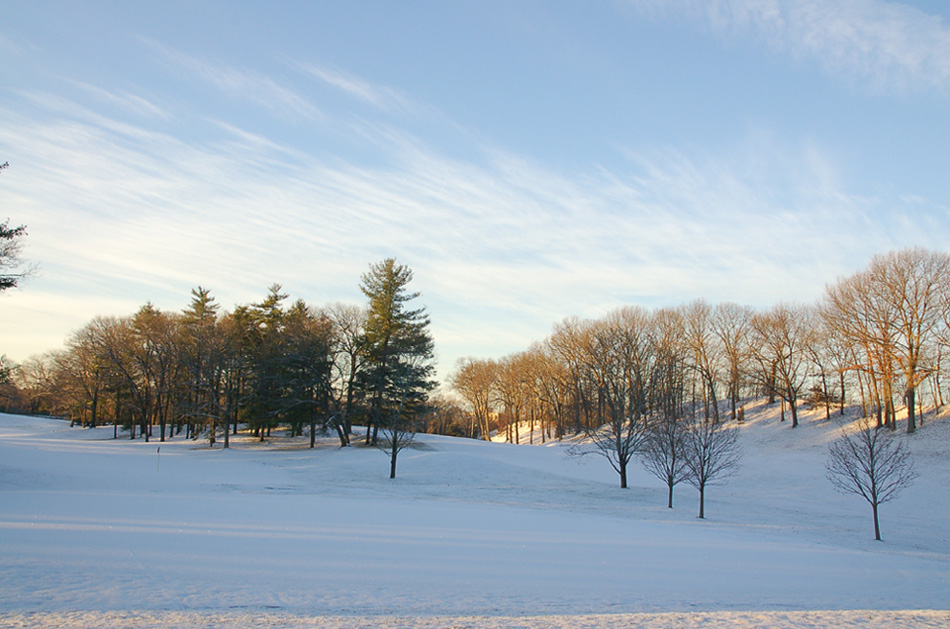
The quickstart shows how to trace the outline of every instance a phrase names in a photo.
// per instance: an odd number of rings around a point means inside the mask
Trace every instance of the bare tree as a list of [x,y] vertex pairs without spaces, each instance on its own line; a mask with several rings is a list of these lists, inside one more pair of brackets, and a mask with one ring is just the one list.
[[584,426],[592,428],[591,417],[596,414],[592,411],[593,405],[593,390],[596,386],[592,381],[588,363],[585,357],[589,340],[589,332],[592,322],[574,317],[569,317],[556,325],[546,343],[551,355],[561,368],[561,393],[570,400],[570,411],[575,434],[580,433]]
[[758,377],[762,385],[778,394],[790,406],[793,428],[798,426],[797,404],[808,377],[807,371],[808,347],[812,341],[814,310],[808,307],[779,304],[766,312],[757,314],[752,319],[754,341],[752,345],[754,358],[759,365]]
[[525,410],[529,408],[533,392],[532,358],[527,351],[516,353],[505,357],[498,361],[497,366],[496,395],[503,411],[502,416],[506,431],[506,440],[510,443],[520,443],[519,431]]
[[646,440],[638,456],[645,468],[668,486],[668,508],[673,508],[674,487],[686,479],[688,471],[685,458],[685,452],[687,424],[684,414],[684,368],[681,360],[674,352],[664,351],[661,347],[653,374],[653,380],[651,384],[651,404],[654,411],[648,423]]
[[909,452],[898,438],[876,427],[872,427],[867,418],[861,418],[858,431],[850,433],[842,429],[840,438],[830,444],[826,467],[827,477],[835,489],[843,493],[858,495],[865,499],[872,507],[875,533],[875,540],[881,540],[878,506],[895,498],[901,490],[911,485],[917,477]]
[[704,518],[705,491],[707,486],[718,484],[738,471],[741,452],[738,442],[738,429],[733,423],[732,427],[722,423],[717,424],[697,417],[694,412],[686,431],[684,452],[687,471],[685,481],[699,491],[700,501],[698,518]]
[[682,307],[682,316],[684,340],[689,353],[689,365],[696,375],[701,385],[704,416],[714,422],[719,422],[717,381],[722,368],[724,349],[720,338],[716,333],[714,318],[714,309],[704,299],[698,299]]
[[473,424],[471,432],[473,438],[478,432],[482,439],[490,440],[490,427],[491,417],[494,411],[494,405],[498,366],[495,361],[486,359],[465,358],[460,360],[454,373],[450,378],[451,388],[469,405],[473,419]]
[[654,345],[650,330],[651,318],[645,309],[634,307],[625,307],[614,311],[601,320],[596,321],[590,329],[586,347],[585,361],[596,385],[598,417],[597,425],[586,429],[589,440],[589,449],[577,452],[595,452],[605,457],[619,475],[621,488],[627,488],[627,467],[631,459],[641,451],[647,438],[646,413],[653,365],[655,358]]
[[58,386],[71,398],[83,424],[93,428],[98,425],[101,403],[105,393],[107,370],[106,360],[101,352],[97,350],[95,337],[97,330],[93,324],[88,324],[71,335],[67,341],[65,350],[54,355]]
[[933,339],[935,330],[940,320],[940,306],[950,274],[950,255],[940,252],[931,252],[919,247],[873,257],[870,266],[870,271],[881,300],[889,304],[894,316],[895,359],[904,377],[904,400],[907,410],[907,432],[912,433],[916,428],[916,394],[918,386],[931,373],[932,367],[926,362],[926,350]]
[[728,302],[717,305],[714,311],[712,324],[714,332],[719,339],[724,352],[727,375],[727,387],[730,400],[730,418],[735,420],[739,403],[743,369],[749,355],[749,336],[753,311],[747,307]]
[[355,407],[359,390],[358,379],[364,367],[367,351],[364,330],[366,310],[362,307],[337,303],[326,308],[325,312],[333,325],[333,342],[332,346],[333,368],[332,374],[333,394],[330,401],[335,410],[333,418],[342,447],[349,446],[352,425],[351,414]]

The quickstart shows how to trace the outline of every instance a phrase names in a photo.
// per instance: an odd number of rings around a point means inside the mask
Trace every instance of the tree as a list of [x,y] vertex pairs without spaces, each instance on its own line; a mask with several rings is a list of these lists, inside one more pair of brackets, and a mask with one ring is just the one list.
[[490,439],[490,423],[494,405],[498,367],[496,361],[485,359],[463,358],[459,362],[450,380],[452,388],[469,405],[473,420],[473,425],[470,432],[472,437],[478,432],[485,441]]
[[687,471],[685,481],[699,491],[700,501],[698,518],[704,518],[705,487],[720,483],[737,472],[741,453],[738,442],[738,429],[721,423],[717,424],[697,417],[694,411],[685,434],[684,447],[684,460]]
[[919,247],[873,257],[870,266],[870,272],[875,281],[874,285],[882,300],[889,304],[894,315],[896,350],[894,358],[904,375],[904,399],[907,410],[907,433],[916,431],[916,395],[918,386],[933,370],[926,362],[926,349],[934,336],[934,332],[940,320],[940,305],[950,277],[950,255],[940,252],[931,252]]
[[797,404],[808,377],[807,370],[808,348],[812,340],[814,312],[812,308],[779,304],[766,312],[757,314],[752,318],[752,327],[755,339],[753,343],[753,354],[759,365],[758,377],[763,386],[778,394],[790,406],[793,428],[798,426]]
[[[107,372],[107,360],[97,346],[96,337],[98,330],[95,324],[91,323],[72,334],[67,341],[65,350],[56,354],[54,360],[56,365],[58,386],[72,399],[83,424],[93,428],[97,426],[101,402],[105,392]],[[86,416],[88,410],[88,422]]]
[[690,355],[689,365],[698,378],[702,387],[702,398],[704,405],[704,414],[707,419],[711,417],[714,423],[719,422],[718,394],[716,386],[724,352],[722,344],[715,328],[713,308],[703,299],[691,302],[682,308],[682,318],[685,343]]
[[369,300],[367,318],[364,326],[367,351],[367,364],[364,370],[364,381],[370,397],[370,418],[373,428],[372,442],[378,445],[377,431],[383,427],[388,440],[383,445],[391,456],[391,478],[395,478],[397,454],[411,442],[416,420],[426,411],[425,406],[428,394],[436,385],[432,382],[434,346],[429,330],[430,320],[425,308],[408,309],[408,303],[420,296],[419,292],[409,292],[407,287],[413,278],[412,270],[391,257],[371,266],[361,279],[360,289]]
[[627,488],[627,467],[631,459],[640,452],[647,439],[646,412],[655,353],[650,331],[650,317],[645,309],[634,307],[622,307],[590,325],[585,346],[584,360],[596,387],[597,401],[597,424],[586,429],[591,451],[602,455],[619,475],[621,488]]
[[[221,415],[220,392],[222,362],[220,337],[216,329],[218,305],[208,290],[200,286],[192,290],[192,302],[183,312],[180,339],[179,359],[187,376],[187,398],[184,404],[185,413],[189,420],[189,426],[194,422],[208,425],[208,441],[213,448],[216,440],[218,422],[226,419]],[[225,424],[225,436],[228,431]]]
[[684,368],[680,357],[673,352],[661,348],[651,384],[651,404],[655,410],[648,424],[646,441],[639,455],[641,462],[654,476],[665,483],[668,489],[668,508],[673,508],[674,487],[686,479],[689,470],[686,465],[685,452],[687,429],[684,400]]
[[364,328],[367,315],[365,309],[358,306],[334,304],[324,310],[332,325],[332,343],[331,347],[332,369],[331,379],[332,387],[332,395],[330,401],[334,409],[333,419],[342,447],[348,446],[352,427],[351,415],[356,403],[359,390],[358,381],[364,366],[367,352]]
[[889,305],[877,297],[873,285],[874,280],[870,272],[862,271],[826,287],[825,304],[823,314],[837,334],[841,336],[850,346],[851,370],[858,374],[865,414],[870,413],[869,406],[873,406],[878,426],[891,423],[893,415],[892,388],[896,371],[894,364],[895,345],[894,330],[895,313]]
[[315,447],[317,415],[326,416],[329,409],[331,366],[331,321],[321,313],[308,307],[302,300],[297,300],[285,315],[282,333],[282,395],[281,410],[283,418],[296,428],[297,434],[302,434],[302,423],[309,423],[310,447]]
[[736,419],[737,409],[739,402],[743,367],[748,357],[748,340],[753,312],[747,307],[728,302],[717,305],[714,311],[712,324],[714,332],[719,339],[724,353],[727,372],[728,372],[727,385],[730,402],[730,419]]
[[268,294],[264,300],[249,307],[236,309],[235,314],[243,330],[243,344],[248,357],[248,398],[246,408],[249,421],[260,441],[264,441],[274,426],[281,411],[283,350],[282,345],[282,335],[285,313],[282,303],[289,296],[282,291],[281,285],[275,283],[269,287]]
[[[147,426],[153,406],[153,394],[148,373],[151,366],[152,354],[148,343],[143,343],[131,317],[96,317],[91,324],[95,330],[94,338],[97,351],[108,360],[110,375],[114,375],[117,400],[123,392],[127,395],[125,403],[137,417],[129,419],[130,438],[135,439],[136,418],[141,428],[144,436],[148,442]],[[117,419],[122,409],[117,401],[116,408]],[[139,311],[139,316],[152,307],[148,305]]]
[[[8,218],[0,226],[0,291],[17,287],[20,281],[26,278],[34,271],[34,267],[28,265],[24,267],[24,263],[20,258],[22,247],[22,238],[27,235],[26,226],[22,225],[15,227],[10,227]],[[10,163],[6,162],[0,165],[0,172],[8,168]]]
[[528,352],[520,352],[508,356],[497,362],[497,377],[495,390],[503,411],[502,416],[505,422],[506,434],[506,440],[511,443],[519,443],[519,429],[524,410],[529,406],[532,389],[531,359]]
[[867,418],[861,418],[857,431],[850,433],[842,429],[840,438],[830,444],[826,466],[827,478],[838,492],[862,496],[872,507],[875,535],[875,540],[881,540],[878,506],[893,499],[905,488],[910,486],[917,477],[909,452],[898,438],[876,427],[872,427]]

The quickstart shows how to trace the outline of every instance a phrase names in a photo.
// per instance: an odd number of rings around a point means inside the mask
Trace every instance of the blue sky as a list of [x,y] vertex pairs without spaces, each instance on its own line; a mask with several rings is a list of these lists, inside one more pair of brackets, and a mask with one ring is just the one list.
[[148,300],[163,309],[181,310],[198,284],[210,289],[224,308],[260,300],[274,281],[307,303],[362,302],[358,278],[372,263],[391,255],[411,267],[430,313],[443,377],[461,355],[498,357],[541,340],[566,316],[596,317],[621,304],[674,305],[700,297],[764,307],[780,301],[813,301],[827,283],[864,266],[873,254],[916,245],[945,251],[950,232],[950,4],[934,0],[902,3],[871,0],[648,0],[625,2],[13,2],[4,4],[0,28],[0,162],[11,162],[0,178],[0,215],[30,228],[24,253],[41,271],[20,289],[0,295],[0,352],[17,361],[53,348],[97,314],[129,315]]

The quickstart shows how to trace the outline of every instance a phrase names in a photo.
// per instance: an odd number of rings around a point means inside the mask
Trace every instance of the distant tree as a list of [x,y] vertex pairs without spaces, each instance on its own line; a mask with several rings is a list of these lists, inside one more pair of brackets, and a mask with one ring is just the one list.
[[[143,436],[148,440],[147,426],[153,409],[153,393],[148,375],[152,359],[152,353],[148,343],[143,342],[131,317],[100,317],[95,318],[93,322],[96,332],[94,336],[95,350],[107,360],[117,399],[122,399],[122,403],[116,402],[117,419],[123,410],[128,410],[133,416],[128,418],[128,426],[130,430],[130,439],[135,439],[137,423],[141,428]],[[146,305],[141,311],[151,309],[152,305]]]
[[674,487],[686,479],[689,470],[686,464],[686,455],[685,451],[688,425],[685,415],[684,394],[684,369],[681,359],[674,353],[661,350],[653,376],[651,387],[651,405],[654,410],[648,423],[646,440],[638,455],[645,468],[668,486],[668,508],[673,508]]
[[647,421],[646,414],[655,355],[650,328],[650,317],[645,309],[634,307],[624,307],[610,313],[604,319],[594,322],[589,328],[586,343],[585,362],[591,378],[596,387],[598,418],[596,425],[586,429],[589,445],[579,452],[595,452],[604,457],[618,474],[621,488],[627,488],[627,467],[632,458],[638,454],[645,445],[647,437]]
[[216,441],[218,424],[225,424],[225,439],[227,435],[226,419],[222,413],[221,397],[222,369],[221,339],[217,329],[219,307],[209,290],[200,286],[191,290],[192,300],[188,307],[182,311],[178,358],[181,363],[184,375],[187,380],[185,398],[182,403],[184,413],[190,425],[194,423],[207,426],[209,444],[213,447]]
[[362,276],[360,288],[369,301],[367,318],[364,327],[367,347],[366,364],[363,380],[368,392],[370,416],[373,428],[372,438],[367,430],[367,438],[378,445],[378,429],[384,428],[388,440],[383,444],[391,456],[391,478],[395,478],[397,454],[411,442],[418,417],[425,412],[428,393],[436,386],[432,379],[434,346],[429,328],[430,320],[424,307],[412,309],[408,307],[409,302],[419,297],[419,292],[409,292],[407,287],[413,278],[412,269],[389,258],[371,266],[369,271]]
[[98,330],[94,323],[90,323],[72,334],[67,340],[65,350],[54,355],[57,383],[67,397],[73,399],[73,406],[78,412],[83,423],[93,428],[98,425],[100,410],[106,389],[108,370],[107,360],[97,346],[96,337]]
[[455,370],[450,379],[453,390],[468,404],[473,420],[470,436],[474,437],[477,432],[484,440],[489,440],[491,429],[490,424],[496,397],[495,393],[498,376],[498,365],[496,361],[488,359],[463,358],[459,360]]
[[32,356],[22,363],[15,371],[16,384],[21,396],[26,403],[29,412],[35,414],[56,414],[64,409],[61,391],[55,386],[54,355],[51,351],[40,355]]
[[790,407],[793,428],[798,426],[797,405],[808,379],[808,349],[813,341],[815,310],[809,307],[780,304],[765,312],[756,314],[752,319],[753,338],[752,353],[758,366],[757,377],[762,385],[771,392],[777,393]]
[[872,427],[867,418],[862,418],[857,431],[850,433],[842,429],[841,436],[830,444],[826,466],[827,478],[838,492],[862,496],[872,507],[875,535],[875,540],[881,540],[878,506],[896,498],[902,489],[910,486],[917,477],[909,452],[898,438],[877,427]]
[[359,380],[366,362],[367,346],[364,328],[367,314],[365,308],[352,305],[334,304],[324,309],[324,315],[329,318],[332,327],[331,346],[332,369],[331,373],[332,395],[330,401],[333,412],[331,420],[337,430],[342,447],[349,446],[352,426],[352,415],[358,401],[360,391]]
[[19,366],[5,355],[0,355],[0,402],[3,406],[4,412],[8,412],[18,409],[20,398],[20,392],[15,382],[14,374]]
[[[555,325],[553,332],[546,342],[549,354],[559,367],[555,370],[549,370],[555,373],[558,380],[558,397],[564,396],[566,412],[571,416],[574,434],[581,433],[584,427],[591,428],[599,425],[600,418],[594,408],[595,389],[596,385],[592,380],[588,362],[587,349],[589,329],[591,321],[570,317]],[[566,432],[567,426],[558,425],[558,438]]]
[[904,390],[903,397],[907,410],[907,433],[915,432],[917,425],[917,388],[933,371],[927,353],[935,338],[935,332],[941,320],[943,296],[947,292],[950,279],[950,255],[942,252],[933,252],[919,247],[875,256],[871,261],[870,272],[874,280],[873,285],[878,298],[889,306],[894,315],[895,352],[893,357],[904,377]]
[[297,435],[302,434],[302,424],[309,424],[310,447],[315,448],[317,417],[326,418],[329,409],[331,369],[331,346],[332,326],[329,318],[318,311],[307,306],[302,300],[297,300],[286,314],[282,334],[282,395],[281,409],[282,417],[296,428]]
[[750,308],[727,302],[716,305],[713,316],[713,326],[714,332],[719,339],[724,353],[727,376],[727,387],[730,400],[730,419],[736,419],[740,396],[740,389],[742,382],[743,369],[749,357],[749,338],[752,312]]
[[719,417],[717,384],[725,352],[720,337],[716,334],[714,309],[702,298],[681,307],[684,339],[689,357],[688,365],[693,370],[701,385],[704,414],[706,418],[718,423]]
[[531,367],[531,360],[528,352],[520,352],[504,357],[496,363],[497,375],[495,390],[503,411],[501,415],[503,419],[506,433],[506,440],[510,443],[519,443],[519,430],[524,411],[529,407],[532,394]]
[[249,424],[260,441],[264,441],[276,424],[281,411],[283,379],[283,360],[282,333],[285,315],[283,304],[288,295],[282,292],[282,286],[275,283],[269,287],[267,296],[259,303],[234,311],[243,327],[243,339],[248,358],[248,398],[245,407]]
[[720,483],[737,472],[741,455],[738,440],[738,428],[721,423],[717,424],[694,416],[690,419],[685,435],[684,446],[685,464],[687,471],[685,480],[700,492],[699,518],[704,518],[705,491],[708,486]]
[[427,433],[453,436],[458,437],[470,437],[468,417],[457,400],[444,394],[433,394],[429,400],[430,413],[424,417],[420,430]]

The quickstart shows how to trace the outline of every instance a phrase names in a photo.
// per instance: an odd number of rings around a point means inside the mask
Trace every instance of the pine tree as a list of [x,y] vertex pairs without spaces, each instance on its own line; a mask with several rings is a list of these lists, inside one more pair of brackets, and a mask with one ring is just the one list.
[[[360,289],[369,300],[365,330],[367,351],[367,363],[363,380],[369,400],[369,420],[372,424],[372,437],[367,429],[367,440],[386,449],[391,455],[391,478],[395,478],[397,453],[411,442],[415,420],[424,412],[428,394],[436,384],[432,381],[434,345],[429,329],[430,319],[424,307],[413,309],[408,307],[409,302],[419,297],[419,292],[409,292],[407,286],[414,276],[410,268],[390,258],[371,266],[370,270],[362,276]],[[381,427],[387,440],[379,444],[378,431]]]

